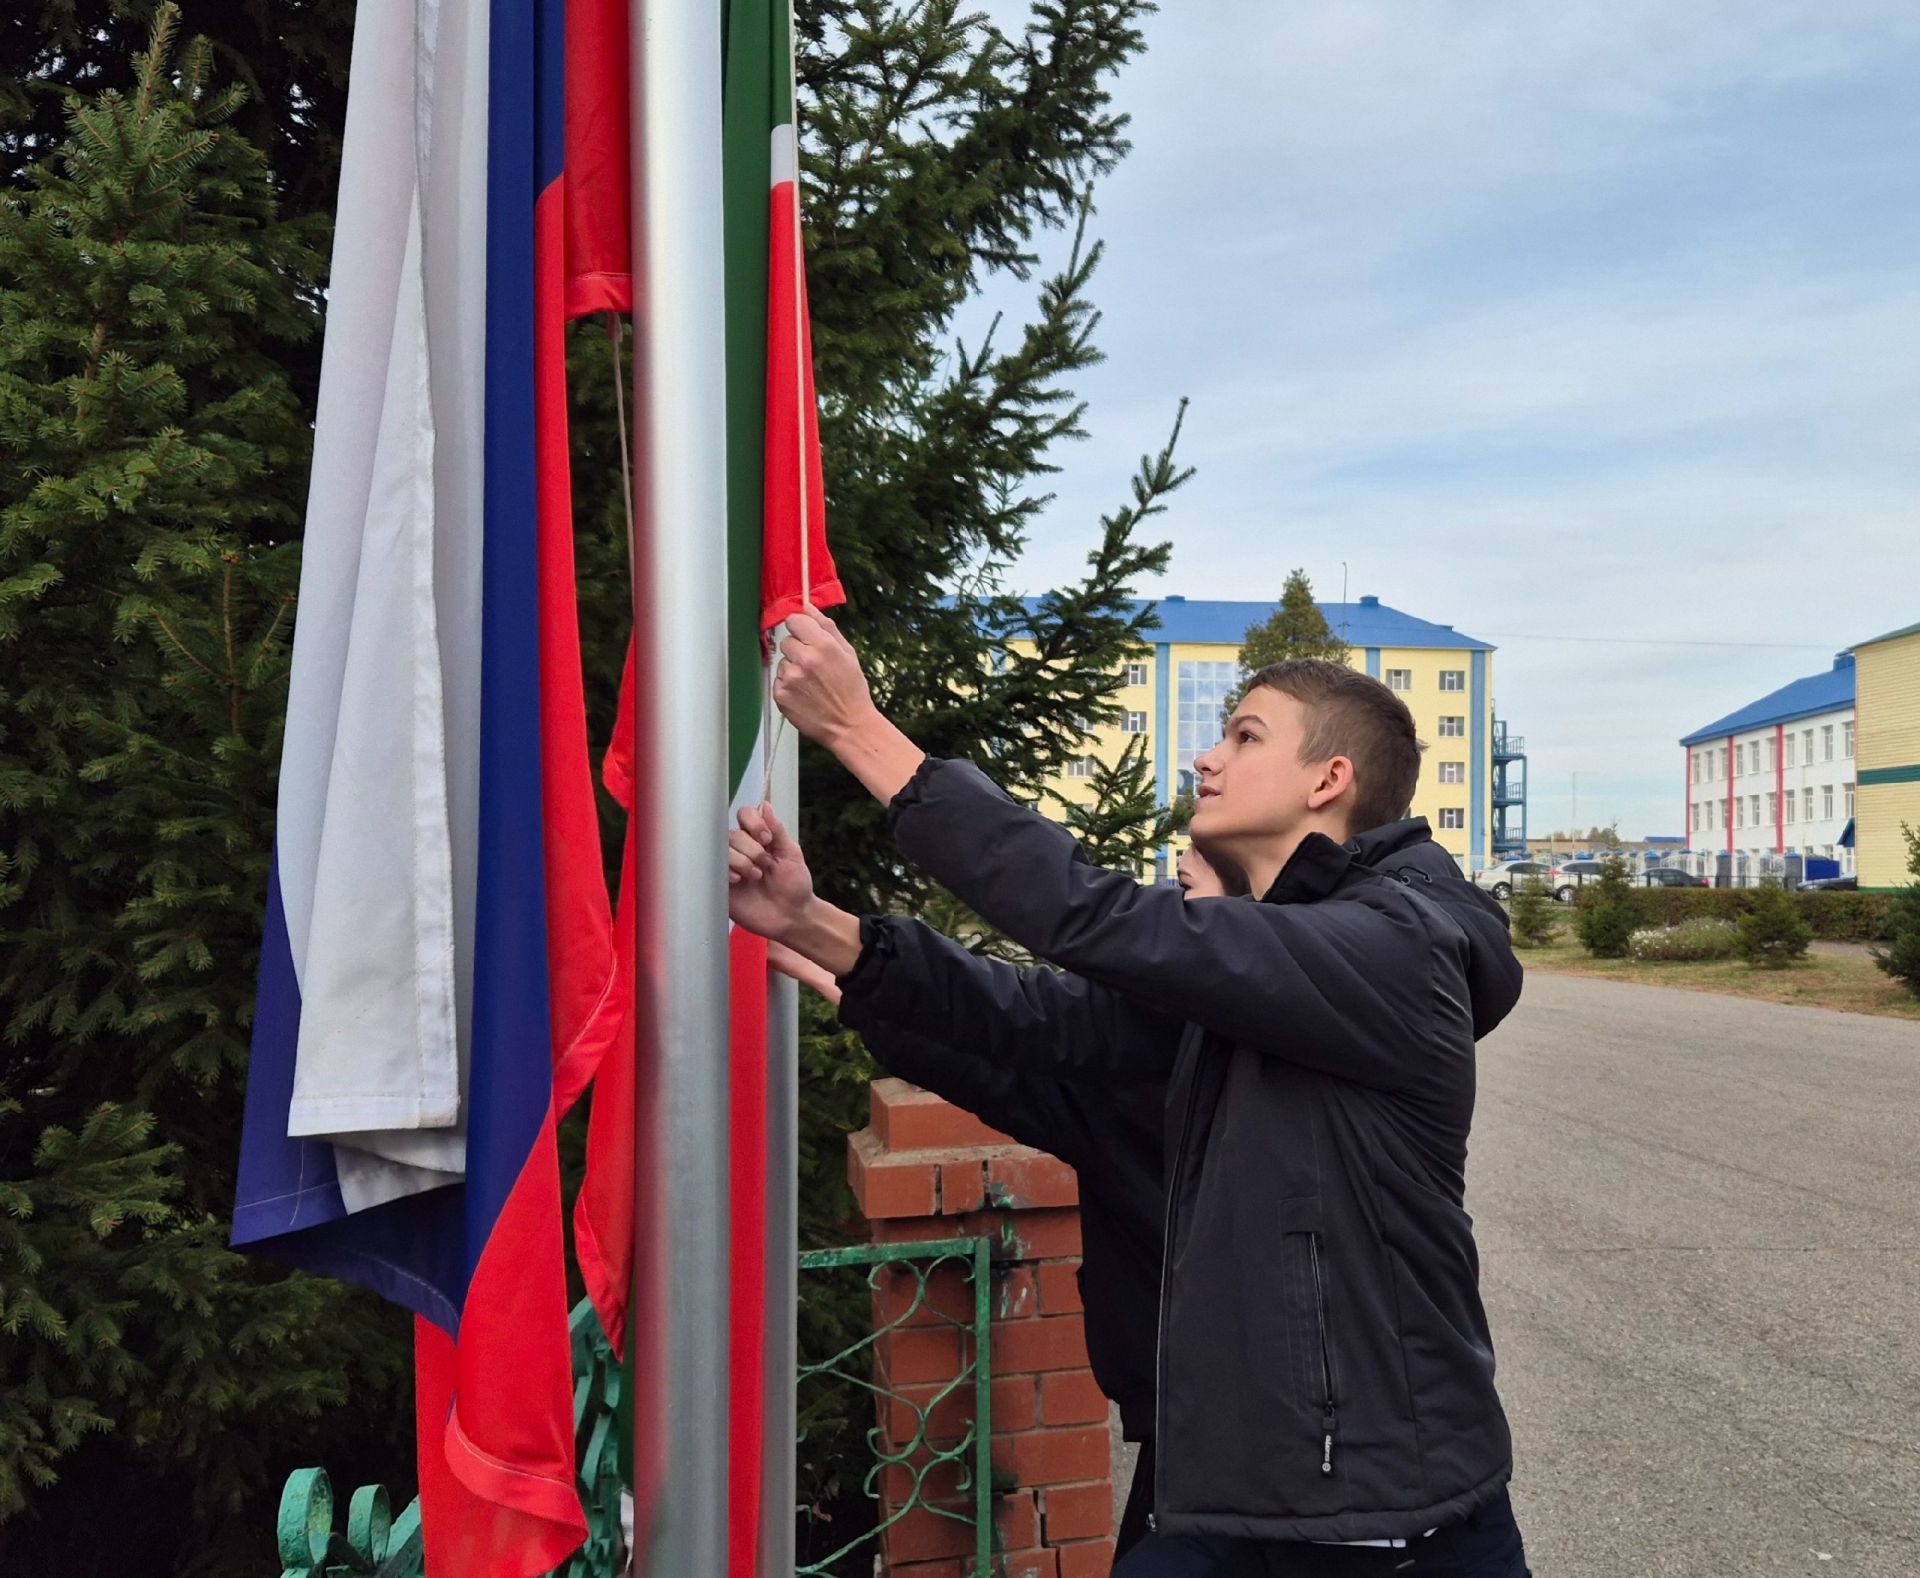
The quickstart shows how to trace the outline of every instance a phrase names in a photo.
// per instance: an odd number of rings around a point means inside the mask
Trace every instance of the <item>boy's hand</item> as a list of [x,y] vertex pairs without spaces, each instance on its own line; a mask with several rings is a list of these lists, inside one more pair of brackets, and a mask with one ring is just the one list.
[[812,878],[799,845],[788,834],[768,806],[742,808],[738,817],[739,827],[729,835],[728,866],[730,919],[764,938],[783,938],[805,915],[814,896]]
[[772,696],[777,706],[804,736],[835,750],[843,739],[879,718],[866,677],[852,645],[824,615],[801,612],[786,620],[787,635],[780,645],[782,661],[777,670]]
[[768,945],[768,962],[773,969],[815,992],[830,1005],[837,1008],[843,993],[832,974],[783,943],[771,940]]

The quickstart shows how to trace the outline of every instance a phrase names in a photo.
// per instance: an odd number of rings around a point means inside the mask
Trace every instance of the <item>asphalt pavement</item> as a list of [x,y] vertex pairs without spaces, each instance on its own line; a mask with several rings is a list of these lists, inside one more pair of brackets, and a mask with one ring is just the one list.
[[1469,1176],[1486,1296],[1516,1441],[1515,1499],[1539,1578],[1748,1578],[1782,1573],[1920,1578],[1920,1024],[1545,973],[1530,976],[1521,1008],[1480,1050],[1481,1087]]

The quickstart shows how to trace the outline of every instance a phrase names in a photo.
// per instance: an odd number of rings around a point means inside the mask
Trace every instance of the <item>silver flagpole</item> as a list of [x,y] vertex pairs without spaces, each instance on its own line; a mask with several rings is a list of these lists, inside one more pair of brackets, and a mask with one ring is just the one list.
[[[798,1204],[798,986],[783,976],[771,974],[769,988],[766,1265],[764,1281],[766,1321],[760,1578],[788,1578],[795,1570],[797,1304]],[[798,731],[784,728],[775,730],[771,799],[783,824],[798,834]]]
[[633,1322],[640,1374],[635,1419],[639,1574],[646,1578],[722,1578],[728,1553],[729,1071],[725,815],[730,795],[727,758],[726,467],[722,190],[722,8],[712,0],[635,0],[631,8],[634,194],[636,539],[634,548],[639,717],[638,1049],[636,1262],[642,1285]]

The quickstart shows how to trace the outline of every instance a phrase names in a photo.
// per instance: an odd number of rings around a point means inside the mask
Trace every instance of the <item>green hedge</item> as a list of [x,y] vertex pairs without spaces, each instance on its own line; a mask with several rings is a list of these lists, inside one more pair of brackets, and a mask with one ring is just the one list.
[[[1816,937],[1827,941],[1887,941],[1893,893],[1846,891],[1795,892],[1794,901],[1804,919],[1812,926]],[[1749,908],[1758,889],[1640,888],[1633,890],[1633,911],[1639,925],[1671,925],[1694,918],[1715,918],[1736,921]],[[1590,883],[1581,892],[1582,903],[1594,889]]]

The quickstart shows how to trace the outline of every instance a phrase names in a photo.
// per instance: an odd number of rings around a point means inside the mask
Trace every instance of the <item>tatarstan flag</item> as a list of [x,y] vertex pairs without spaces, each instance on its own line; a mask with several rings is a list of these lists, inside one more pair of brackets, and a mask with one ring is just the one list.
[[[728,501],[729,757],[733,813],[762,799],[771,731],[767,633],[794,611],[835,606],[845,599],[828,549],[798,193],[789,0],[713,0],[725,6],[724,166]],[[764,943],[737,929],[731,936],[731,1530],[731,1578],[753,1578],[760,1520],[765,1304],[760,1297],[767,1245],[767,969]],[[634,1043],[631,1018],[622,1056],[610,1058],[595,1089],[587,1177],[576,1211],[576,1237],[589,1290],[612,1338],[629,1356],[627,1397],[647,1391],[650,1378],[634,1374],[625,1317],[634,1271],[634,1059],[655,1053]],[[611,792],[630,808],[634,802],[635,707],[644,703],[645,676],[636,677],[630,650],[618,728],[603,774]],[[671,881],[671,874],[636,871],[630,839],[621,892],[624,912],[639,881]],[[623,926],[624,974],[631,995],[632,939]],[[635,1469],[642,1505],[650,1475],[644,1462]]]

